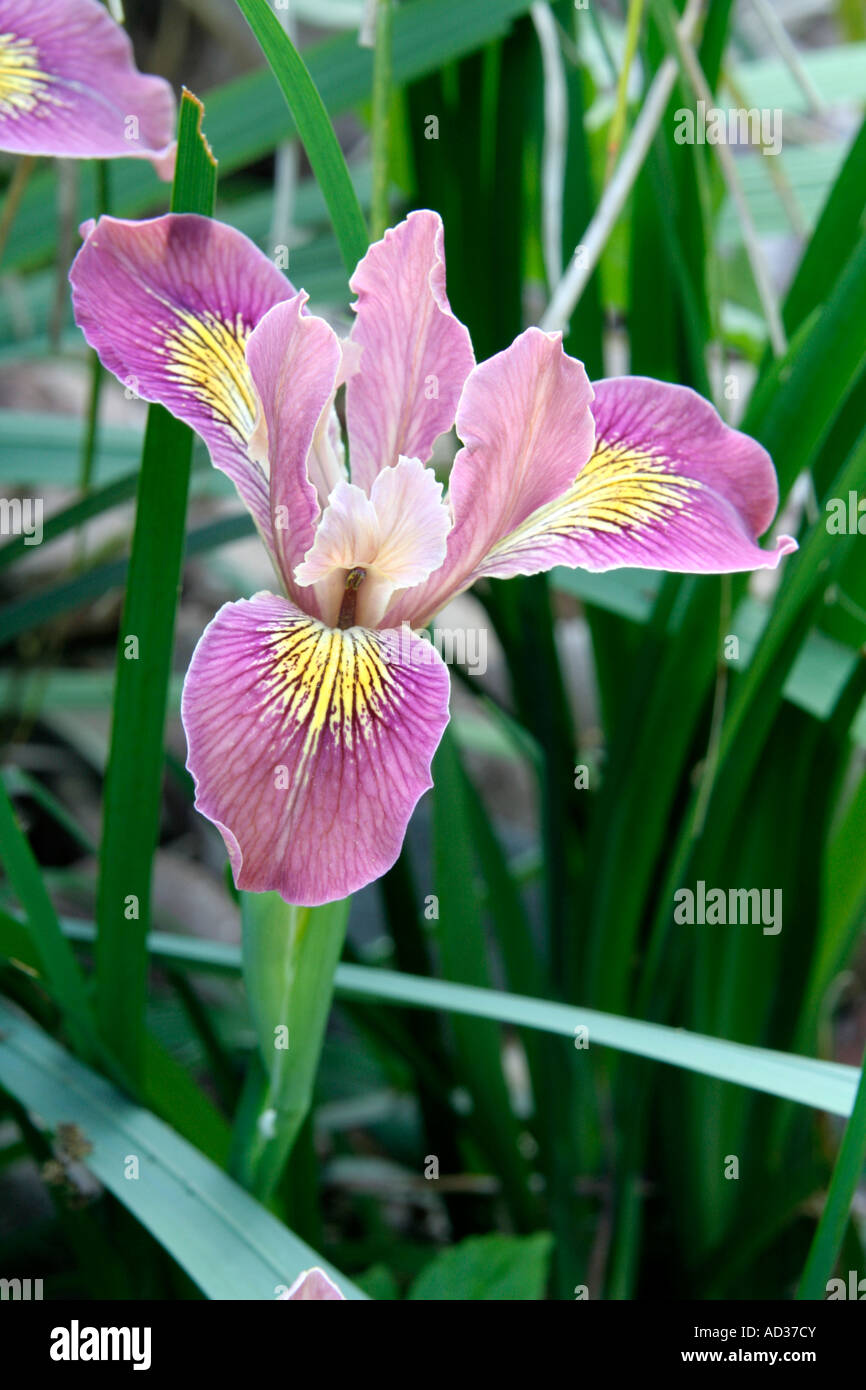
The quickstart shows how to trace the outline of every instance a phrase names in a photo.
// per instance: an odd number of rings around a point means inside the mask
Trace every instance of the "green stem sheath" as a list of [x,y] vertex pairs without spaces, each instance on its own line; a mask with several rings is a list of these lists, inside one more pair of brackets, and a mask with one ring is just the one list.
[[334,973],[342,952],[350,900],[309,908],[289,905],[277,893],[251,894],[242,894],[243,972],[264,1073],[246,1119],[244,1136],[236,1148],[236,1176],[263,1201],[267,1201],[278,1183],[309,1110],[334,987]]

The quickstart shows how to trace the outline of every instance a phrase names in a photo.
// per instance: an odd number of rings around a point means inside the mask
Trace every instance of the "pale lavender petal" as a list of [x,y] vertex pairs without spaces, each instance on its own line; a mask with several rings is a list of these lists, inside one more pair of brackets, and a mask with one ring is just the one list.
[[74,317],[108,369],[144,400],[159,402],[198,431],[208,445],[214,464],[232,478],[267,544],[273,551],[267,478],[261,466],[249,458],[247,450],[259,406],[244,351],[248,336],[269,309],[295,292],[273,263],[245,236],[225,224],[192,214],[171,214],[140,223],[104,217],[84,227],[85,241],[70,271]]
[[316,1300],[345,1301],[345,1297],[334,1282],[318,1266],[312,1269],[302,1272],[288,1290],[278,1296],[278,1300]]
[[449,511],[442,501],[442,485],[420,460],[401,458],[393,468],[385,470],[375,479],[370,496],[353,483],[341,482],[335,489],[316,529],[315,542],[294,574],[300,586],[315,585],[324,621],[336,623],[347,570],[362,567],[366,574],[358,589],[357,622],[371,627],[379,623],[394,590],[417,585],[442,564],[446,551],[446,538],[451,526]]
[[280,570],[289,595],[317,614],[311,591],[300,592],[295,580],[295,568],[312,544],[319,511],[316,489],[309,477],[308,463],[315,438],[320,438],[329,416],[341,359],[340,343],[330,326],[322,319],[303,312],[308,296],[302,291],[293,298],[270,309],[250,336],[246,348],[246,359],[262,409],[255,442],[255,455],[266,462],[270,475],[270,509],[273,540]]
[[136,69],[130,39],[96,0],[0,0],[0,149],[23,154],[96,158],[134,156],[151,158],[161,177],[171,179],[174,162],[175,99],[171,87],[163,78],[142,75]]
[[454,518],[444,565],[423,584],[397,597],[385,619],[394,625],[406,619],[420,626],[454,594],[470,584],[490,550],[538,509],[562,495],[589,458],[593,445],[592,390],[582,364],[564,353],[560,334],[529,328],[509,348],[477,366],[466,382],[457,411],[456,430],[464,445],[454,461],[448,495]]
[[626,377],[596,382],[593,409],[597,433],[595,452],[570,488],[497,543],[476,569],[475,576],[536,573],[558,564],[601,571],[624,566],[690,573],[720,573],[777,567],[781,557],[797,547],[790,537],[781,537],[773,548],[764,551],[756,542],[775,516],[778,500],[776,475],[769,455],[754,439],[726,425],[710,403],[688,388],[644,378]]
[[401,455],[428,461],[436,438],[452,427],[461,389],[475,362],[468,331],[452,314],[445,291],[444,234],[439,214],[426,210],[414,212],[369,249],[349,283],[358,297],[351,341],[362,348],[359,370],[347,382],[346,408],[352,481],[368,491],[380,469],[395,465]]
[[397,858],[412,809],[431,783],[430,762],[448,720],[449,675],[433,645],[408,632],[330,629],[278,596],[262,593],[249,600],[227,604],[218,612],[197,645],[184,686],[182,709],[198,810],[221,829],[239,889],[279,892],[290,903],[311,906],[345,897],[384,873]]
[[447,537],[451,527],[451,516],[442,499],[443,486],[432,471],[415,458],[401,457],[396,465],[380,474],[373,483],[370,498],[378,519],[381,535],[378,551],[372,562],[397,588],[417,585],[442,564],[445,558]]

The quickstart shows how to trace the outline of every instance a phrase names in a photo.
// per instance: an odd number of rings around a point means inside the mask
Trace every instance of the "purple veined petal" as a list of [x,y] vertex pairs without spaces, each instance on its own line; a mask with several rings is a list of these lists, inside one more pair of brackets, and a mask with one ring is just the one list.
[[196,430],[207,443],[214,464],[232,479],[272,553],[273,549],[267,476],[261,466],[249,458],[247,451],[259,405],[245,356],[246,339],[268,310],[295,292],[275,265],[243,235],[225,224],[193,214],[171,214],[141,223],[105,217],[82,228],[85,240],[70,271],[74,317],[105,366],[145,401],[158,401]]
[[475,362],[468,330],[453,316],[446,296],[443,228],[439,214],[425,210],[414,212],[370,248],[353,273],[349,286],[358,297],[350,342],[361,347],[360,369],[347,381],[346,410],[352,481],[368,491],[380,469],[396,464],[400,455],[429,460],[435,439],[452,426],[462,387]]
[[278,1300],[316,1300],[345,1301],[345,1297],[334,1282],[318,1266],[301,1273],[288,1290],[278,1295]]
[[417,585],[442,565],[446,551],[446,539],[451,527],[450,513],[442,498],[442,485],[420,460],[401,457],[395,466],[385,470],[375,479],[369,496],[356,485],[343,481],[335,488],[317,526],[314,543],[294,573],[299,585],[316,587],[320,615],[327,622],[336,625],[345,588],[346,571],[361,568],[365,573],[357,589],[356,623],[377,627],[395,590]]
[[271,309],[252,332],[246,346],[246,361],[262,408],[253,443],[253,452],[269,470],[270,519],[276,557],[288,594],[312,614],[319,615],[312,592],[301,589],[295,582],[295,569],[312,544],[319,510],[316,488],[309,478],[308,464],[314,443],[327,429],[342,358],[340,343],[330,326],[322,319],[304,312],[307,296],[303,291]]
[[532,574],[560,564],[599,572],[623,566],[689,573],[723,573],[776,567],[782,557],[797,548],[795,540],[783,535],[772,549],[764,550],[756,542],[774,518],[778,502],[778,485],[772,461],[760,443],[725,424],[711,404],[689,388],[639,377],[624,377],[595,382],[596,447],[591,458],[562,496],[529,516],[521,526],[498,542],[477,568],[475,576]]
[[531,328],[520,335],[509,348],[477,366],[467,380],[457,409],[456,430],[464,445],[455,459],[447,492],[454,519],[443,566],[423,584],[398,596],[384,620],[392,626],[406,620],[420,627],[453,595],[470,585],[489,551],[537,510],[562,495],[591,455],[595,430],[591,407],[593,392],[582,364],[564,353],[560,335]]
[[0,0],[0,149],[23,154],[96,158],[131,156],[150,158],[162,178],[171,179],[174,163],[175,98],[169,83],[159,77],[142,75],[136,70],[131,41],[97,0]]
[[430,763],[448,720],[449,677],[436,648],[405,628],[398,632],[327,628],[278,596],[261,593],[221,608],[198,642],[184,685],[182,715],[188,742],[188,767],[196,782],[196,807],[221,830],[239,889],[279,892],[290,903],[313,906],[347,896],[386,872],[397,858],[410,815],[422,793],[431,786]]

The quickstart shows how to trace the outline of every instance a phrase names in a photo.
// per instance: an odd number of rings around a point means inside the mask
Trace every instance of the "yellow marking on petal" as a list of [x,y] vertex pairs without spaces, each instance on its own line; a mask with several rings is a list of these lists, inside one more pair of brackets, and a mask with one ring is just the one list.
[[615,533],[632,531],[665,520],[688,505],[688,492],[702,487],[699,481],[672,473],[664,456],[623,444],[609,444],[602,440],[567,492],[534,512],[519,526],[495,545],[487,558],[524,549],[551,535],[572,535],[579,531]]
[[168,359],[167,374],[182,387],[207,404],[215,418],[227,424],[246,441],[252,435],[256,417],[256,398],[245,356],[245,344],[251,328],[245,325],[239,314],[233,324],[208,311],[196,314],[169,304],[180,325],[165,332],[163,353]]
[[292,725],[304,739],[295,782],[302,783],[304,770],[317,749],[324,732],[328,732],[336,746],[350,752],[358,741],[372,737],[375,721],[396,708],[403,694],[390,672],[375,635],[357,627],[345,631],[329,628],[315,619],[299,619],[269,639],[267,664],[271,673],[267,683],[268,704],[281,704],[288,741],[292,740]]
[[51,90],[50,84],[54,81],[53,76],[41,70],[38,49],[31,39],[8,33],[0,34],[0,115],[15,118],[33,113],[43,104],[60,105],[64,104]]

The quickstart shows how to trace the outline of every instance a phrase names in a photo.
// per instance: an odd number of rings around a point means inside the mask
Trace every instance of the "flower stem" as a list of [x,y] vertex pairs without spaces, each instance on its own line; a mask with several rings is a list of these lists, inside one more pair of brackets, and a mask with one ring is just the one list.
[[393,0],[376,0],[372,103],[372,184],[370,222],[372,240],[379,240],[389,224],[388,192],[390,153],[390,116],[392,77],[392,48]]
[[[88,493],[91,487],[98,430],[99,411],[104,373],[97,352],[91,349],[90,354],[91,375],[86,428],[81,457],[79,477],[79,486],[82,494]],[[106,214],[109,207],[109,184],[107,163],[103,160],[95,160],[96,199],[96,218]]]
[[350,900],[309,908],[288,905],[276,893],[260,894],[242,894],[243,942],[243,972],[264,1071],[241,1133],[235,1140],[234,1174],[262,1200],[267,1200],[276,1187],[310,1107],[313,1087],[332,998],[334,971],[341,955]]

